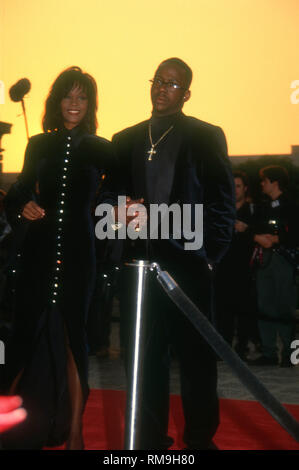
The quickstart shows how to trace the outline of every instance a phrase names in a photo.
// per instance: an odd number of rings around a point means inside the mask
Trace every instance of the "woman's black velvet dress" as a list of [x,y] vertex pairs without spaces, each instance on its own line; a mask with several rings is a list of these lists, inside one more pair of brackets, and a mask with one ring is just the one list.
[[[3,440],[5,448],[40,448],[45,445],[54,445],[63,442],[68,435],[70,419],[69,395],[67,381],[66,340],[69,344],[78,370],[85,402],[88,395],[87,372],[87,348],[85,338],[85,324],[95,279],[95,263],[94,228],[92,216],[92,209],[97,189],[101,180],[101,174],[111,168],[113,159],[109,142],[99,137],[85,134],[78,127],[69,131],[65,129],[54,133],[36,135],[30,139],[26,152],[23,170],[17,182],[8,193],[6,200],[6,208],[10,221],[17,231],[27,225],[18,258],[15,317],[13,338],[7,356],[8,384],[23,370],[16,392],[21,395],[28,414],[26,422],[5,435]],[[33,198],[45,211],[45,216],[39,220],[27,221],[20,214],[25,204]]]

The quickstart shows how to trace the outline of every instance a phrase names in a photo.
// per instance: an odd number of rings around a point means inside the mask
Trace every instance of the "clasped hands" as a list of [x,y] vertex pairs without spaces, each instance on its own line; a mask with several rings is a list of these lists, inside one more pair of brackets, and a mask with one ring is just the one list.
[[141,203],[145,202],[143,198],[133,200],[129,197],[126,197],[126,204],[121,206],[114,206],[114,217],[117,224],[123,224],[127,226],[135,219],[135,230],[137,231],[141,230],[141,228],[145,226],[147,222],[147,212],[145,206]]
[[[143,198],[132,200],[129,196],[126,199],[126,204],[122,206],[114,206],[114,213],[115,221],[122,224],[129,225],[136,218],[136,229],[141,229],[146,223],[147,219],[147,215],[146,210],[142,203],[145,202]],[[22,211],[22,216],[31,221],[37,220],[43,218],[45,215],[45,210],[32,200],[32,201],[27,202]]]

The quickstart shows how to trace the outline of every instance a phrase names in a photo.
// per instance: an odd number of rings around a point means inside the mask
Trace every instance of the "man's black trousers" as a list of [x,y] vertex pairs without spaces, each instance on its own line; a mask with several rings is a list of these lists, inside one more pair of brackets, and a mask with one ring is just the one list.
[[[165,449],[171,445],[171,440],[167,437],[169,402],[169,374],[170,358],[174,356],[178,362],[180,373],[182,403],[185,420],[184,441],[187,447],[193,449],[207,449],[217,429],[219,422],[219,410],[217,392],[217,371],[216,356],[200,335],[185,316],[178,309],[164,291],[151,272],[146,305],[146,320],[145,357],[143,371],[143,393],[141,402],[142,410],[141,439],[141,449]],[[210,318],[212,314],[212,273],[204,259],[197,264],[197,269],[190,270],[190,264],[179,268],[168,267],[167,271],[173,276],[180,286],[196,305]],[[132,317],[134,310],[134,297],[132,279],[132,267],[124,267],[121,276],[120,308],[121,312],[121,342],[125,352],[127,375],[130,376],[130,362],[131,352],[129,346],[133,341],[134,327]]]

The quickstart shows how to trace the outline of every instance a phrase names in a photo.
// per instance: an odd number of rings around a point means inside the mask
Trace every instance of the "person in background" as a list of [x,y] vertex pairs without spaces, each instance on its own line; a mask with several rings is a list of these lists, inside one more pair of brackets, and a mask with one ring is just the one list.
[[258,322],[262,346],[262,356],[250,362],[254,365],[277,365],[279,361],[277,340],[279,335],[282,345],[280,367],[291,367],[290,355],[292,351],[290,346],[295,334],[295,323],[296,295],[295,272],[297,264],[297,258],[299,243],[298,207],[287,195],[289,178],[287,170],[279,166],[273,165],[261,169],[260,174],[262,191],[267,197],[267,201],[258,207],[254,231],[254,241],[256,245],[255,255],[256,263],[256,282],[259,317]]
[[235,227],[231,244],[228,251],[217,266],[215,286],[216,296],[216,308],[217,326],[219,331],[227,342],[232,346],[235,333],[237,341],[235,345],[236,351],[243,360],[247,360],[248,346],[249,338],[257,343],[257,328],[256,309],[254,293],[252,271],[250,265],[250,261],[253,250],[252,232],[251,232],[254,210],[254,205],[248,201],[248,195],[249,191],[247,175],[241,171],[235,171],[234,175],[236,199],[236,216]]
[[0,189],[0,244],[4,238],[11,232],[11,229],[7,220],[4,208],[4,204],[3,201],[6,195],[6,193],[4,190]]

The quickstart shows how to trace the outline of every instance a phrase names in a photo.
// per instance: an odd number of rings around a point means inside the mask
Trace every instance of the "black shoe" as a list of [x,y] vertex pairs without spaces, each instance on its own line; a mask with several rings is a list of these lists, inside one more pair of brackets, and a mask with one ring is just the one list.
[[219,450],[219,449],[213,441],[212,440],[208,447],[208,450]]
[[193,449],[200,450],[220,450],[212,440],[208,445],[199,446],[191,447],[187,447],[181,450],[195,450]]
[[248,364],[254,366],[273,366],[278,365],[278,361],[277,358],[272,358],[264,356],[262,356],[258,358],[257,359],[248,361]]

